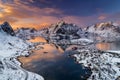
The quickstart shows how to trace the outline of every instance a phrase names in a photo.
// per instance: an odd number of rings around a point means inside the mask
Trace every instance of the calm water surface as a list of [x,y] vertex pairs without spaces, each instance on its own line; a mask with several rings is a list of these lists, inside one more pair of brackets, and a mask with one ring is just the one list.
[[100,49],[101,50],[120,50],[120,41],[115,41],[117,42],[109,42],[111,43],[104,42],[98,43],[96,44],[96,48]]
[[[28,57],[20,57],[19,59],[21,63],[22,61],[22,66],[23,68],[33,72],[37,73],[41,75],[46,79],[44,80],[86,80],[86,78],[90,76],[91,72],[90,69],[86,68],[84,68],[84,67],[80,65],[82,64],[77,64],[74,59],[75,58],[73,58],[69,56],[68,57],[68,53],[63,51],[60,47],[57,47],[53,44],[44,44],[46,45],[42,45],[43,49],[41,50],[35,50],[34,49],[33,54],[32,54]],[[31,40],[29,41],[34,42],[46,42],[43,38],[37,37]]]
[[[22,64],[22,67],[30,71],[37,73],[41,75],[46,79],[44,80],[86,80],[86,78],[90,76],[91,72],[90,69],[86,68],[84,68],[81,64],[77,64],[74,59],[75,58],[73,58],[67,55],[70,54],[65,52],[59,47],[57,47],[53,44],[46,44],[44,45],[39,45],[44,48],[41,50],[34,50],[32,54],[28,57],[20,57],[19,59]],[[120,50],[120,44],[119,42],[116,42],[112,43],[98,43],[96,44],[96,48],[103,50]],[[46,40],[45,39],[40,37],[36,37],[36,38],[30,40],[30,42],[46,42]]]

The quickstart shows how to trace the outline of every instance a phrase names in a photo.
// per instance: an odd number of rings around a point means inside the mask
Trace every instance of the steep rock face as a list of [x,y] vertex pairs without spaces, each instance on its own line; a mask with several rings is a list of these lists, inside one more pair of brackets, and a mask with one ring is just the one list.
[[2,30],[8,34],[12,35],[13,37],[15,34],[12,28],[8,22],[4,22],[1,26],[0,24]]
[[104,37],[116,37],[116,38],[120,37],[120,26],[118,24],[111,22],[104,22],[106,23],[102,23],[96,24],[86,28],[86,32],[87,31],[91,33],[94,33]]
[[49,29],[50,33],[66,34],[72,34],[77,32],[80,28],[74,24],[68,24],[63,21],[60,22],[54,25],[52,25],[50,31]]
[[63,21],[60,22],[51,26],[48,30],[48,32],[49,36],[48,36],[50,40],[54,42],[55,41],[66,40],[77,39],[81,37],[79,33],[79,32],[83,32],[81,31],[83,30],[74,24],[70,24],[66,23]]

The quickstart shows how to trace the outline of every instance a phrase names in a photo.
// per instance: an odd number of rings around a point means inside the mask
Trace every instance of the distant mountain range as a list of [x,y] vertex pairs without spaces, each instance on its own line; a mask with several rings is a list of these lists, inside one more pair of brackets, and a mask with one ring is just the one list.
[[[113,37],[120,38],[120,25],[117,24],[113,22],[110,22],[98,23],[94,25],[83,28],[81,28],[78,26],[74,24],[70,24],[63,22],[65,21],[61,21],[57,23],[50,26],[50,27],[39,30],[32,29],[26,28],[21,28],[21,31],[27,31],[28,34],[28,32],[31,33],[37,31],[38,31],[41,33],[37,35],[42,35],[42,32],[47,35],[48,34],[52,36],[54,35],[52,34],[58,34],[58,33],[62,34],[66,34],[67,36],[67,34],[72,35],[70,34],[74,35],[73,34],[76,36],[82,36],[88,34],[86,33],[91,33],[96,34],[103,37]],[[20,31],[19,29],[18,31]]]
[[[95,41],[97,41],[101,42],[102,41],[107,41],[111,42],[117,40],[119,40],[120,38],[120,25],[116,24],[118,23],[110,22],[98,23],[91,26],[90,26],[83,28],[80,27],[74,24],[70,24],[63,21],[61,21],[57,23],[50,26],[46,28],[40,29],[42,30],[37,30],[33,28],[21,28],[15,31],[16,36],[17,36],[25,40],[27,39],[31,39],[32,37],[41,36],[45,38],[46,40],[54,42],[59,41],[61,41],[65,43],[66,41],[66,40],[70,40],[82,38],[93,39],[91,40],[95,39],[99,39]],[[70,43],[68,41],[66,42]],[[98,37],[100,38],[97,38]],[[65,41],[62,41],[63,40]],[[61,42],[60,43],[61,45]]]
[[87,27],[86,30],[88,32],[97,34],[104,37],[113,37],[120,38],[120,26],[118,24],[111,22],[107,22],[103,23],[100,23]]

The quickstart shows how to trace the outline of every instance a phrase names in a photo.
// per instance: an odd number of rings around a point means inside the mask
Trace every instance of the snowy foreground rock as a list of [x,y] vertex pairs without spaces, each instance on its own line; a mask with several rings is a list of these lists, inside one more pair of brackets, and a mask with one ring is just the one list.
[[83,66],[88,67],[90,67],[92,72],[92,74],[90,78],[87,80],[120,80],[120,51],[116,52],[118,51],[102,51],[98,50],[91,46],[84,46],[80,47],[80,45],[77,50],[78,52],[78,54],[75,54],[74,57],[76,57],[77,62],[81,64],[83,64]]
[[[21,68],[20,65],[21,65],[16,58],[19,56],[24,55],[22,56],[28,55],[29,50],[32,48],[32,44],[24,41],[14,36],[14,34],[12,29],[9,25],[8,27],[8,23],[4,23],[6,24],[0,25],[0,80],[43,80],[43,78],[41,76],[31,72],[29,72]],[[9,28],[4,28],[3,30],[3,26],[4,27],[6,26]]]

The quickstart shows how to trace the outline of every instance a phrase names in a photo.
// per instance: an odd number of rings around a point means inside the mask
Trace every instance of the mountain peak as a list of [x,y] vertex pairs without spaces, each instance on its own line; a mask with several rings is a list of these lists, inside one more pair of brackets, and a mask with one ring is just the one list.
[[57,23],[58,24],[65,24],[65,22],[66,21],[62,20]]
[[120,37],[120,26],[118,24],[111,21],[107,22],[105,22],[96,24],[92,26],[86,28],[87,31],[91,33],[99,34],[100,36],[109,37],[113,37],[114,35],[115,38]]
[[53,25],[49,28],[50,32],[55,33],[59,30],[60,32],[61,30],[68,33],[72,32],[70,33],[78,31],[79,27],[77,25],[70,23],[66,23],[65,21],[61,20],[61,21]]
[[107,27],[114,26],[113,22],[111,21],[107,22],[99,23],[95,24],[95,27],[99,28],[103,27]]
[[0,25],[3,31],[13,36],[15,35],[14,31],[9,23],[7,21],[5,22],[4,23]]

